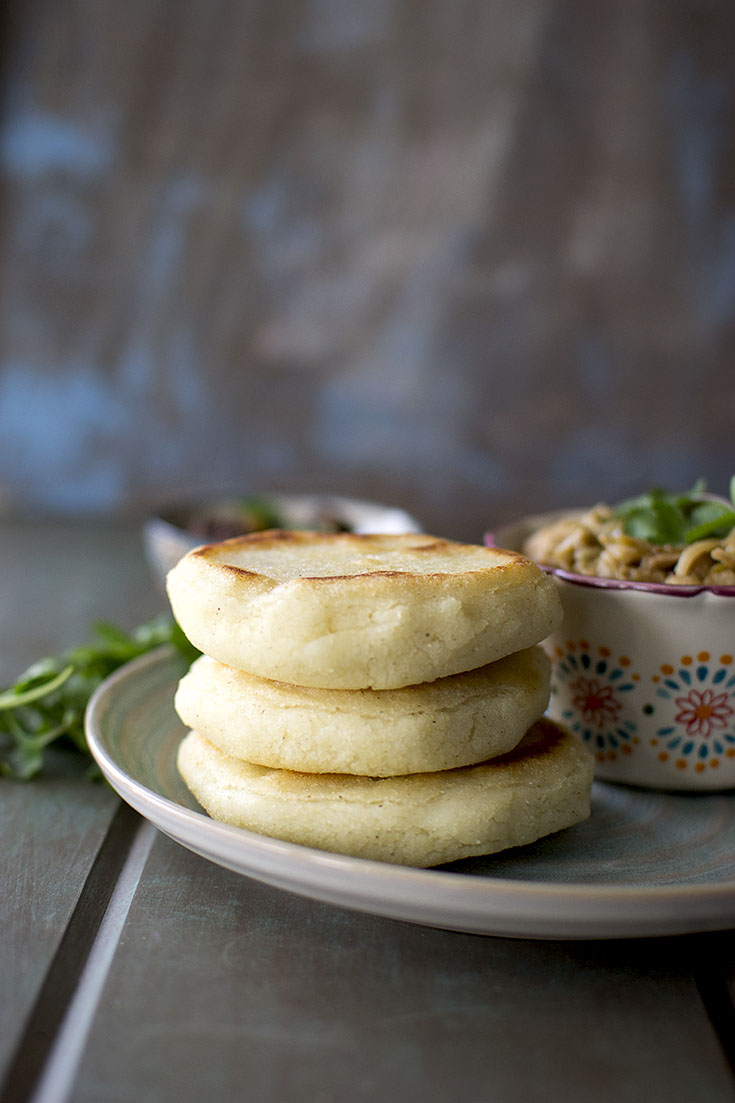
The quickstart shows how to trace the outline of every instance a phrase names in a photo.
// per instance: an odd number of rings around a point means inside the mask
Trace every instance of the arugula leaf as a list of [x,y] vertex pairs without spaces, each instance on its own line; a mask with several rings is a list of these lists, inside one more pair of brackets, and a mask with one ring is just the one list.
[[[93,637],[89,642],[68,650],[59,656],[44,658],[32,664],[11,687],[0,693],[0,775],[26,780],[37,777],[43,770],[45,751],[53,744],[70,749],[82,756],[90,757],[84,730],[84,715],[91,696],[104,679],[125,663],[165,643],[172,644],[190,663],[199,653],[189,642],[176,622],[162,615],[128,633],[109,623],[99,623],[93,626]],[[97,775],[96,767],[92,764],[90,774]]]
[[672,494],[657,488],[637,497],[623,501],[615,507],[614,514],[623,520],[623,532],[632,537],[647,541],[655,545],[684,545],[709,536],[716,537],[725,536],[735,524],[735,475],[730,484],[731,502],[706,495],[706,483],[700,479],[690,491],[684,494]]

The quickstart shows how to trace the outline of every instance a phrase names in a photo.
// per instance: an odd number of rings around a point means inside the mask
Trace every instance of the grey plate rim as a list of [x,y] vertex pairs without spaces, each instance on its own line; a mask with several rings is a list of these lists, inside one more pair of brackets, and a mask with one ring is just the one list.
[[90,751],[111,786],[129,804],[166,835],[214,863],[282,889],[347,908],[427,926],[491,936],[560,940],[658,937],[735,928],[735,879],[707,885],[677,884],[651,885],[511,880],[444,870],[400,866],[313,849],[214,821],[205,815],[153,790],[140,779],[130,774],[110,751],[105,739],[105,718],[110,705],[126,693],[134,692],[141,677],[157,664],[171,665],[172,696],[176,678],[171,648],[164,646],[121,667],[98,687],[88,705],[85,724]]

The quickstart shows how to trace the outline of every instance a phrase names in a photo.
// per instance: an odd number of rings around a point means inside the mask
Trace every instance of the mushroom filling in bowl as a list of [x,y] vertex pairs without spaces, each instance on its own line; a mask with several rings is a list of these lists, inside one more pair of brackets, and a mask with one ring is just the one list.
[[615,505],[597,504],[590,510],[561,516],[533,532],[526,540],[522,550],[528,557],[545,566],[580,575],[627,581],[684,585],[735,586],[735,475],[730,484],[730,500],[706,493],[702,481],[686,494],[670,494],[658,489]]

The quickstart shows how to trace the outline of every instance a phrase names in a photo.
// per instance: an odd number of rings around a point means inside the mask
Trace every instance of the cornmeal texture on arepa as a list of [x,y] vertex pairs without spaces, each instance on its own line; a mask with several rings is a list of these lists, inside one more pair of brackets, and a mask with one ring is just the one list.
[[178,768],[187,785],[212,818],[279,839],[352,856],[425,867],[522,845],[581,821],[589,815],[593,757],[576,737],[544,718],[533,725],[518,747],[508,754],[481,764],[447,771],[379,779],[340,774],[316,775],[264,768],[227,755],[195,731],[188,733],[178,751]]
[[343,773],[384,776],[449,769],[482,761],[513,749],[534,721],[541,717],[549,701],[550,661],[541,647],[532,647],[479,668],[426,683],[389,690],[349,690],[302,687],[249,675],[204,656],[196,660],[179,684],[175,698],[175,708],[185,725],[199,732],[227,754],[266,766],[315,773]]
[[540,642],[561,622],[561,605],[551,579],[520,553],[453,542],[424,534],[326,534],[275,530],[199,547],[188,553],[168,574],[167,589],[173,612],[190,641],[201,651],[227,665],[267,678],[321,688],[398,688],[473,669]]

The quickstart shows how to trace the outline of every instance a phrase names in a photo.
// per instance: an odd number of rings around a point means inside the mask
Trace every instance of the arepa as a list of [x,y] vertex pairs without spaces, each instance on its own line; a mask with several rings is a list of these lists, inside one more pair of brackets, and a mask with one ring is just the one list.
[[186,635],[197,648],[219,662],[261,677],[317,688],[394,689],[477,668],[541,641],[562,621],[561,605],[552,580],[527,558],[515,552],[453,542],[422,534],[328,534],[275,530],[196,548],[183,557],[167,576],[167,589],[173,612]]
[[227,755],[195,731],[186,735],[178,750],[178,767],[190,790],[213,819],[301,845],[363,858],[426,867],[522,845],[586,819],[589,814],[593,757],[576,737],[545,718],[535,723],[515,750],[489,762],[448,771],[378,779],[336,774],[308,774],[264,768]]
[[549,699],[550,661],[541,647],[532,647],[472,671],[417,685],[388,690],[318,689],[269,680],[238,671],[206,656],[197,659],[179,684],[175,697],[175,709],[186,726],[194,729],[227,754],[265,766],[314,773],[342,773],[383,776],[443,770],[476,763],[504,753],[516,746],[532,723],[543,714]]

